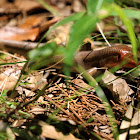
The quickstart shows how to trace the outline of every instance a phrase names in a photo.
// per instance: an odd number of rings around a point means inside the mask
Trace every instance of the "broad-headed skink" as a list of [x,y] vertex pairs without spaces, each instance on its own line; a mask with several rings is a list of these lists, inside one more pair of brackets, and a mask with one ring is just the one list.
[[124,61],[125,64],[121,66],[127,68],[132,68],[136,67],[136,62],[135,62],[133,57],[132,48],[125,45],[116,45],[118,46],[107,47],[103,49],[99,50],[88,51],[80,52],[76,55],[75,56],[75,60],[80,63],[87,69],[88,69],[94,66],[103,67],[107,67],[111,68],[120,64]]
[[[123,67],[128,68],[132,68],[136,66],[136,63],[133,58],[132,48],[125,45],[116,45],[118,46],[107,47],[103,49],[99,50],[87,51],[82,51],[77,53],[74,57],[74,61],[75,61],[81,65],[86,69],[89,69],[96,66],[97,67],[108,67],[110,68],[115,66],[119,64],[123,61],[127,61],[127,63],[123,65]],[[36,45],[35,43],[31,43],[15,41],[1,40],[0,41],[0,49],[4,47],[6,49],[11,52],[18,53],[23,55],[26,56],[28,51],[32,50]],[[59,59],[57,60],[58,62],[60,58],[62,58],[63,57],[56,57]],[[42,45],[41,43],[40,46]]]

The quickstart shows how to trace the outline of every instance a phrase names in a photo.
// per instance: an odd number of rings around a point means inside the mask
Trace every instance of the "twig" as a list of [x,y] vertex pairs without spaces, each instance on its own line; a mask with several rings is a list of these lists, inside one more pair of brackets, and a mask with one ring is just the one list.
[[26,61],[26,59],[18,57],[10,53],[4,51],[0,51],[0,53],[8,55],[12,57],[20,60],[21,61]]
[[102,36],[108,45],[110,47],[111,47],[110,43],[109,43],[104,34],[99,24],[98,23],[96,24]]

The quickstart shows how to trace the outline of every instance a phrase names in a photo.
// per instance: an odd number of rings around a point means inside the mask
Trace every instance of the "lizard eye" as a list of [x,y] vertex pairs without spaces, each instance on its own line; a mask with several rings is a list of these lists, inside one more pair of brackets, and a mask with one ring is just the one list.
[[121,55],[120,55],[117,56],[119,61],[121,59]]
[[117,55],[113,57],[115,58],[114,59],[118,61],[119,60],[121,59],[121,55]]

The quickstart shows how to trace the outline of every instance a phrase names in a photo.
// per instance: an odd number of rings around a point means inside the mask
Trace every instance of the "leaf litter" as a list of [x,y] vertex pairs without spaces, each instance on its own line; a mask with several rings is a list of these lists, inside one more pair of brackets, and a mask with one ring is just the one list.
[[[1,72],[0,77],[0,90],[3,95],[5,90],[8,90],[7,97],[6,95],[4,100],[2,97],[1,102],[1,120],[3,120],[5,114],[8,116],[6,122],[12,125],[5,131],[14,139],[21,135],[13,129],[17,127],[24,130],[25,134],[29,132],[29,138],[32,138],[32,135],[38,134],[39,137],[43,138],[58,139],[96,139],[90,132],[93,132],[102,138],[112,140],[113,138],[112,130],[101,99],[97,96],[93,87],[88,85],[81,75],[77,77],[76,75],[69,77],[69,81],[65,82],[66,76],[54,69],[38,71],[26,75],[26,71],[15,91],[15,96],[11,98],[10,96],[13,88],[16,83],[22,68],[21,64],[13,64],[9,65],[5,65],[0,67]],[[20,9],[10,12],[12,16],[7,16],[3,10],[2,18],[7,22],[7,19],[13,20],[13,16],[17,21],[13,26],[2,26],[0,33],[0,39],[18,40],[23,41],[23,40],[38,41],[42,34],[47,30],[60,19],[58,18],[53,18],[50,20],[47,19],[48,11],[44,14],[28,15],[32,10],[32,14],[37,9],[46,10],[37,2],[28,0],[20,2],[16,0],[16,4]],[[128,109],[133,110],[132,106],[127,104],[134,98],[132,94],[134,91],[128,86],[127,81],[121,78],[115,80],[117,77],[111,73],[105,71],[101,84],[109,100],[116,118],[116,122],[120,129],[123,129],[125,125],[123,119],[127,114]],[[52,4],[53,8],[57,9],[59,12],[62,11],[62,15],[68,15],[72,13],[71,11],[78,12],[84,9],[84,3],[79,0],[72,2],[68,0],[64,1],[59,1],[51,0],[48,4]],[[47,37],[46,40],[53,40],[60,44],[65,45],[68,39],[70,25],[65,25],[58,28]],[[132,121],[127,126],[131,128],[139,124],[135,120],[139,119],[139,110],[136,110]],[[1,63],[6,63],[4,62],[13,63],[18,62],[17,58],[5,57],[7,58],[1,59]],[[24,22],[19,24],[18,17],[14,14],[20,15],[21,11],[27,13],[23,19],[20,17]],[[104,26],[104,30],[116,30],[116,26],[111,25],[111,27]],[[45,86],[47,87],[41,95],[37,99],[36,97],[41,90]],[[136,132],[130,129],[130,139]],[[35,125],[36,123],[34,130],[29,130],[28,128]],[[38,133],[38,129],[43,131],[39,135]],[[5,126],[4,121],[1,121],[2,126]],[[61,130],[61,125],[63,129],[67,128],[67,130]],[[123,140],[128,134],[124,134]],[[22,6],[24,2],[27,6]],[[138,127],[137,129],[137,134],[139,133]],[[63,10],[64,6],[67,10]],[[12,114],[16,117],[11,117]],[[4,131],[4,128],[0,129]],[[19,57],[19,55],[15,54]]]

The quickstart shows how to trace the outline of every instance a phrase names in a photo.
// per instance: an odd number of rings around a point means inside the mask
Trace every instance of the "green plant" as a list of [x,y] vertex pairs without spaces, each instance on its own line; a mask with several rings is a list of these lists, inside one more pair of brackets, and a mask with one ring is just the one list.
[[[62,47],[57,45],[53,42],[49,43],[45,43],[47,44],[41,48],[36,47],[36,49],[32,50],[29,54],[29,59],[25,65],[23,69],[15,87],[17,86],[20,80],[22,74],[24,74],[25,68],[29,62],[34,61],[34,65],[30,68],[35,69],[37,69],[47,64],[51,64],[51,58],[52,56],[60,54],[64,56],[64,67],[63,72],[64,70],[65,75],[70,76],[70,68],[73,67],[80,73],[84,71],[85,71],[82,67],[77,65],[75,66],[73,63],[73,58],[75,53],[77,49],[82,43],[85,38],[93,31],[94,31],[96,24],[102,20],[103,19],[109,16],[119,16],[122,21],[126,27],[127,28],[128,36],[132,45],[135,61],[138,62],[137,57],[137,41],[134,30],[132,22],[132,21],[128,19],[134,16],[136,17],[134,18],[139,18],[139,13],[134,10],[126,10],[115,4],[113,0],[88,0],[87,4],[87,8],[86,11],[76,13],[70,16],[65,18],[59,22],[57,23],[46,32],[42,38],[39,43],[51,32],[56,28],[59,26],[63,25],[73,20],[73,24],[70,31],[70,35],[68,43],[66,44],[66,48],[62,48]],[[115,122],[115,118],[112,111],[111,107],[103,91],[94,78],[89,75],[89,74],[84,72],[83,77],[88,81],[90,85],[94,87],[97,94],[102,100],[103,103],[105,107],[106,112],[111,124],[114,137],[117,140],[119,135],[116,123]],[[35,98],[28,103],[32,102],[38,99],[44,92],[48,85],[45,85]],[[41,3],[51,12],[55,15],[59,15],[58,14],[41,0],[37,0]],[[28,104],[23,104],[26,105]]]

